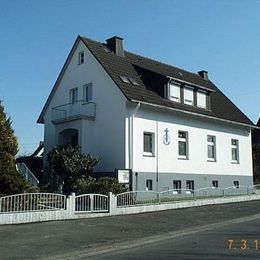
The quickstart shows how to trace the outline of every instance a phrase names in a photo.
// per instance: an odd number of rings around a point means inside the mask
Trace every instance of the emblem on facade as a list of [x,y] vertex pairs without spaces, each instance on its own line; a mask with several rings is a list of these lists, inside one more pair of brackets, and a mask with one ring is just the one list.
[[168,128],[167,127],[164,131],[163,140],[163,142],[165,145],[169,145],[170,143],[170,136],[169,132],[170,132]]

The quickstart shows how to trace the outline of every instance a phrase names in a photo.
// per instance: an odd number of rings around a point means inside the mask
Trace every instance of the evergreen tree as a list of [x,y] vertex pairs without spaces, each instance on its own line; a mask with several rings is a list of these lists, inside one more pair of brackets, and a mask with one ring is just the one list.
[[11,120],[9,116],[8,119],[1,101],[0,100],[0,194],[11,194],[23,192],[29,188],[29,187],[24,179],[17,171],[15,165],[15,156],[18,151],[18,144],[11,125]]

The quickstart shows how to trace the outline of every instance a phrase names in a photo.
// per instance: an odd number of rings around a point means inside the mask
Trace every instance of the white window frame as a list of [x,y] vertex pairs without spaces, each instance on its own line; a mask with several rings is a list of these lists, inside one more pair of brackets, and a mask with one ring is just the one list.
[[78,65],[84,64],[85,62],[85,55],[84,51],[80,51],[78,54]]
[[[212,135],[207,135],[207,161],[212,162],[216,162],[216,136]],[[214,155],[214,157],[213,158],[209,157],[208,149],[209,145],[211,147],[213,147]],[[213,141],[210,141],[208,140],[210,136],[211,137],[213,138]]]
[[[189,149],[188,136],[189,136],[187,131],[179,130],[178,133],[178,159],[184,159],[188,160],[189,158],[189,151],[188,147]],[[180,155],[179,141],[180,142],[185,142],[186,148],[186,155]],[[179,133],[185,133],[186,137],[185,138],[179,137]]]
[[153,180],[151,179],[146,179],[146,190],[149,191],[153,190]]
[[233,180],[233,184],[234,188],[238,189],[240,186],[239,181],[235,180],[234,182]]
[[[194,180],[186,180],[186,188],[187,190],[191,190],[194,191],[195,185],[195,184]],[[187,186],[193,186],[191,188]]]
[[[86,84],[82,87],[84,88],[83,91],[83,96],[84,94],[83,100],[86,102],[92,102],[93,100],[93,84],[92,82],[87,84]],[[88,100],[87,97],[87,93],[88,95]]]
[[[207,93],[204,91],[198,90],[197,93],[197,107],[205,109],[207,108]],[[203,104],[202,106],[199,101],[201,100],[200,97],[200,96],[204,98],[205,96],[205,105]]]
[[[173,193],[176,194],[181,194],[181,186],[182,184],[181,180],[173,180]],[[175,188],[174,185],[174,184],[177,184]]]
[[[236,163],[238,164],[239,162],[239,158],[240,160],[239,155],[239,140],[237,139],[231,139],[231,161],[232,163]],[[233,149],[237,150],[236,151],[237,160],[234,160],[233,157]],[[234,146],[233,141],[236,141],[236,143]]]
[[[73,104],[77,102],[78,100],[78,88],[77,87],[75,88],[70,89],[70,103]],[[76,93],[76,96],[74,96],[74,93]]]
[[217,180],[212,180],[212,188],[217,189],[219,186],[219,181]]
[[[185,86],[183,92],[184,92],[183,95],[183,100],[184,104],[193,106],[194,104],[194,88],[187,86]],[[188,94],[192,93],[191,97],[191,101],[189,98],[188,100],[187,94],[190,93]]]
[[[169,85],[168,95],[168,99],[170,99],[172,101],[180,103],[181,101],[181,85],[173,82],[170,82]],[[176,94],[177,93],[179,94]]]
[[[145,131],[143,133],[143,156],[154,156],[155,148],[155,143],[154,136],[155,136],[153,132],[149,132]],[[145,150],[145,135],[150,135],[151,137],[151,150],[150,152],[146,151]]]

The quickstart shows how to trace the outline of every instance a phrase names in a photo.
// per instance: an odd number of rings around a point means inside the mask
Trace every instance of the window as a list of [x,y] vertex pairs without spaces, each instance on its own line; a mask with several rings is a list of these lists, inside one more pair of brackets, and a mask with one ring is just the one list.
[[130,84],[131,83],[127,77],[125,76],[119,76],[121,80],[125,83],[129,83]]
[[186,183],[186,189],[189,190],[194,190],[194,181],[192,180],[187,180]]
[[84,85],[84,98],[83,100],[87,102],[89,102],[93,100],[92,93],[93,84],[91,83]]
[[136,80],[136,79],[128,77],[128,79],[133,85],[138,86],[139,86],[139,84]]
[[152,181],[153,180],[148,180],[150,179],[146,180],[146,190],[153,190]]
[[212,183],[212,188],[218,188],[218,181],[217,180],[213,180]]
[[191,105],[195,104],[194,103],[194,97],[193,90],[194,89],[185,87],[184,90],[184,104]]
[[239,187],[239,181],[234,181],[233,184],[234,184],[234,188],[238,189]]
[[70,103],[74,103],[77,102],[78,98],[78,88],[74,88],[70,90]]
[[173,190],[177,192],[176,193],[180,194],[181,192],[181,180],[173,180]]
[[238,140],[234,139],[231,139],[231,145],[232,161],[234,163],[239,163],[239,153]]
[[204,108],[205,110],[206,106],[206,93],[201,91],[198,91],[197,94],[197,106],[201,108]]
[[178,134],[178,154],[180,159],[188,159],[188,137],[187,139],[188,133],[184,131],[179,131]]
[[208,135],[207,138],[207,147],[208,157],[208,161],[216,161],[216,137],[211,135]]
[[152,133],[144,132],[143,137],[143,149],[144,155],[148,155],[152,156],[154,152],[154,134]]
[[78,65],[80,65],[84,63],[84,51],[80,51],[82,52],[79,52],[78,57]]
[[180,89],[180,85],[175,85],[177,84],[170,83],[169,88],[169,99],[176,102],[181,102]]

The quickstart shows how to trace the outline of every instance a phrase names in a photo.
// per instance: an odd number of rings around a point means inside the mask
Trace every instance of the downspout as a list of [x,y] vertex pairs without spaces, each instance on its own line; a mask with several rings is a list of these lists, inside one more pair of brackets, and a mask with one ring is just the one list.
[[158,151],[159,150],[158,143],[159,145],[158,138],[159,137],[158,130],[158,120],[156,120],[156,176],[157,188],[157,192],[159,192],[159,169],[158,162],[159,164]]
[[[138,110],[139,110],[140,106],[140,102],[138,102],[132,114],[131,116],[130,114],[129,134],[129,165],[129,169],[133,170],[133,164],[134,166],[133,159],[133,154],[134,156],[133,150],[134,142],[133,138],[134,124],[134,117]],[[132,188],[133,190],[134,178],[134,173],[132,173]],[[137,181],[138,175],[136,175],[136,183],[137,185]]]

